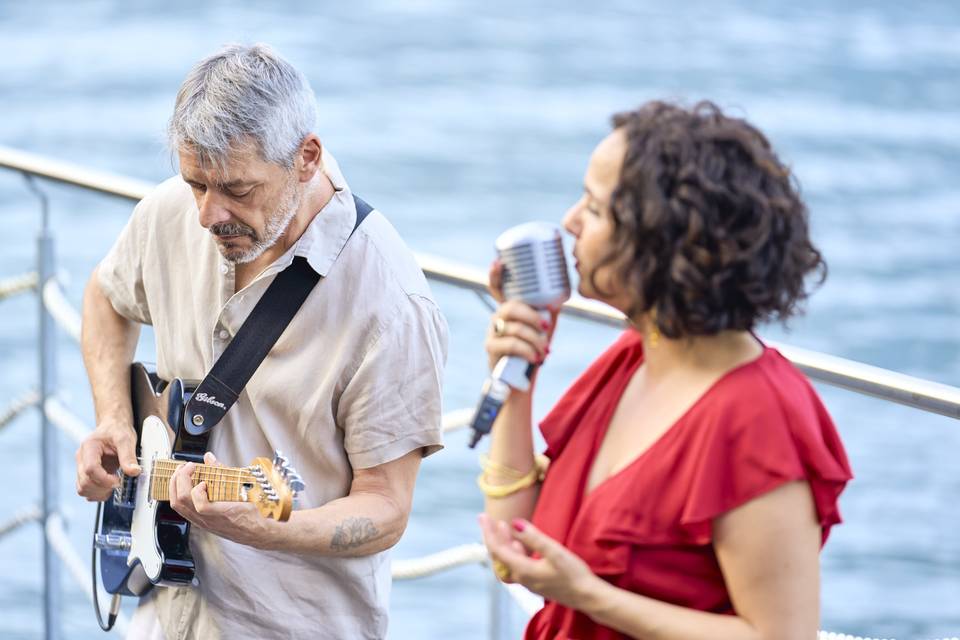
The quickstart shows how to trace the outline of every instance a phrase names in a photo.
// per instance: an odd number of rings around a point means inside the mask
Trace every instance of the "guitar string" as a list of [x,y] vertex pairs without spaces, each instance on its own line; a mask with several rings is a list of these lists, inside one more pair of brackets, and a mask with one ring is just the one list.
[[[262,467],[262,465],[252,465],[245,467],[219,467],[202,463],[194,463],[198,470],[207,469],[228,469],[230,473],[239,475],[252,474],[254,467]],[[184,461],[178,461],[170,459],[159,459],[150,461],[154,466],[154,468],[160,467],[164,468],[172,466],[175,469],[188,463]],[[147,462],[146,458],[138,458],[138,462],[142,463]]]
[[[215,483],[227,483],[240,485],[253,483],[258,485],[249,468],[240,468],[205,466],[197,466],[192,475],[192,479],[203,481],[211,481]],[[167,460],[158,460],[153,463],[152,479],[169,480],[177,469],[185,463]],[[199,478],[194,477],[199,475]]]

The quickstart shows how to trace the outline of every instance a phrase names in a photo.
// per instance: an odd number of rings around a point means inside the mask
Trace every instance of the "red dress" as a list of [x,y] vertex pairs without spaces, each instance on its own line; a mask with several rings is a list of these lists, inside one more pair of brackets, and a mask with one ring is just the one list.
[[[844,450],[830,417],[807,379],[774,349],[766,347],[760,357],[725,374],[643,454],[584,496],[587,477],[620,396],[643,360],[640,334],[629,329],[576,381],[540,425],[551,461],[532,520],[536,526],[582,558],[596,574],[618,587],[662,601],[709,612],[733,614],[733,608],[712,544],[712,520],[788,481],[805,479],[810,485],[825,543],[831,526],[840,522],[837,500],[851,473]],[[584,614],[548,601],[529,623],[525,636],[528,640],[583,639],[617,639],[628,637],[596,623]]]

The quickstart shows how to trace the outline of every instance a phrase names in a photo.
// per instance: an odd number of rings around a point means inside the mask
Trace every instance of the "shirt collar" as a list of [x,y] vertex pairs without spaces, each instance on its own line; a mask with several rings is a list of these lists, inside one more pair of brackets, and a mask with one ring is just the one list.
[[353,231],[356,218],[356,209],[350,188],[342,174],[335,158],[323,146],[322,155],[322,169],[333,185],[335,192],[329,201],[317,214],[294,245],[281,257],[273,265],[281,270],[290,264],[295,256],[305,257],[309,264],[321,277],[325,276],[339,255]]

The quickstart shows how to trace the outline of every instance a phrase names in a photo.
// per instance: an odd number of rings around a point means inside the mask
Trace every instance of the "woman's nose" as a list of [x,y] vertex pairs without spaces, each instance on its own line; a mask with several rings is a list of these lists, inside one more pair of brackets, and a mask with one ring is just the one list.
[[566,231],[575,236],[577,236],[579,232],[579,203],[574,205],[566,212],[562,221],[562,225]]

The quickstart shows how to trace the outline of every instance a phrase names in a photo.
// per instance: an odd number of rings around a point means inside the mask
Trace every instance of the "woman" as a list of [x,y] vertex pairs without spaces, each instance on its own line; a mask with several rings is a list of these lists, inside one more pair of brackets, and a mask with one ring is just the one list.
[[[844,451],[830,418],[807,380],[775,350],[762,344],[752,330],[761,321],[790,318],[807,295],[803,281],[810,272],[825,273],[825,265],[808,236],[807,212],[790,175],[759,130],[705,102],[691,109],[655,102],[614,117],[614,130],[594,151],[585,175],[584,195],[565,215],[563,226],[574,236],[580,294],[606,302],[625,313],[631,327],[576,381],[541,424],[550,465],[543,476],[535,459],[531,433],[531,393],[512,393],[497,419],[479,483],[487,496],[481,527],[498,576],[545,596],[546,605],[527,626],[528,639],[633,637],[646,640],[815,639],[819,615],[819,551],[833,525],[841,521],[836,500],[851,475]],[[508,354],[543,363],[552,330],[533,309],[515,301],[502,302],[500,266],[491,269],[491,290],[501,303],[493,318],[486,345],[491,364]]]

